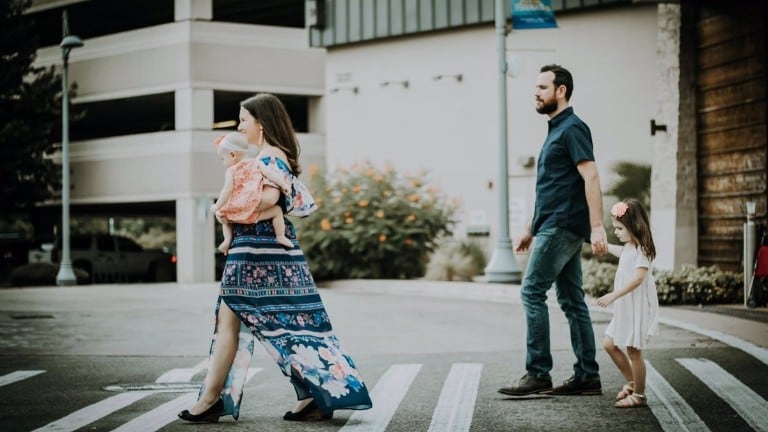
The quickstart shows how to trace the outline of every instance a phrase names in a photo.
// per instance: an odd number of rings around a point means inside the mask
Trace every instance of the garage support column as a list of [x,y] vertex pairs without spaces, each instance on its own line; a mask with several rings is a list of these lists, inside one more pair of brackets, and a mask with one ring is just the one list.
[[174,0],[174,21],[199,20],[212,20],[212,0]]
[[211,282],[215,280],[214,269],[214,218],[208,216],[208,210],[213,201],[209,198],[205,197],[178,199],[176,203],[177,265],[177,279],[179,283],[200,282]]
[[657,125],[666,126],[666,130],[656,129],[651,138],[653,153],[651,188],[651,223],[657,255],[655,266],[660,269],[675,270],[686,264],[696,265],[698,257],[696,132],[694,65],[695,42],[691,26],[693,22],[688,8],[677,4],[659,4],[658,8],[657,71],[657,92],[658,110],[654,119]]

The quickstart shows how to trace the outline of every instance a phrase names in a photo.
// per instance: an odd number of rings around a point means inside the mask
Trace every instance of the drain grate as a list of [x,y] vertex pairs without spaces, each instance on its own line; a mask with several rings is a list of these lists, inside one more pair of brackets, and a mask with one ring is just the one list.
[[52,319],[56,318],[52,315],[48,314],[12,314],[9,316],[13,319],[21,320],[42,319]]

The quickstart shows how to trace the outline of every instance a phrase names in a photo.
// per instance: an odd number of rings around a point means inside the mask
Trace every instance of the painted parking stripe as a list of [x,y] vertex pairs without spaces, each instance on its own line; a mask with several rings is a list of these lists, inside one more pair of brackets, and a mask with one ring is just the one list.
[[[160,429],[172,422],[178,419],[177,414],[184,409],[189,408],[197,399],[197,392],[191,392],[178,397],[151,410],[137,417],[113,430],[113,432],[152,432]],[[255,375],[263,369],[259,368],[249,368],[246,377],[246,384]]]
[[23,380],[42,373],[47,372],[44,370],[23,370],[19,371],[15,371],[6,375],[0,376],[0,387],[19,381]]
[[368,410],[354,412],[339,432],[383,432],[391,420],[396,410],[422,366],[421,364],[401,364],[391,366],[376,384],[370,395],[374,406]]
[[710,430],[689,404],[680,395],[658,372],[650,363],[646,360],[646,380],[647,384],[646,391],[649,407],[665,432],[675,432],[679,431],[690,432],[709,432]]
[[482,364],[472,363],[467,364],[459,363],[453,364],[443,387],[428,430],[430,432],[465,432],[470,430],[482,368]]
[[76,411],[62,418],[37,429],[32,432],[70,432],[81,428],[95,421],[129,405],[153,393],[152,391],[136,391],[118,394]]
[[754,429],[758,431],[768,431],[768,402],[714,362],[701,358],[678,358],[676,360],[710,388],[717,395],[724,400]]

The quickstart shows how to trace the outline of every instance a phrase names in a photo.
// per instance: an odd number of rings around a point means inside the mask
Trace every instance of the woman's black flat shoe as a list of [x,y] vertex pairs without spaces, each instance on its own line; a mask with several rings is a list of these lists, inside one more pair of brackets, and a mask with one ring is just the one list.
[[282,419],[289,421],[304,421],[323,420],[332,418],[333,413],[323,413],[317,406],[314,400],[297,412],[287,411]]
[[177,414],[180,419],[191,422],[199,423],[203,422],[212,423],[218,422],[219,417],[221,416],[224,409],[224,404],[222,399],[218,399],[214,404],[201,414],[195,415],[191,414],[187,409]]

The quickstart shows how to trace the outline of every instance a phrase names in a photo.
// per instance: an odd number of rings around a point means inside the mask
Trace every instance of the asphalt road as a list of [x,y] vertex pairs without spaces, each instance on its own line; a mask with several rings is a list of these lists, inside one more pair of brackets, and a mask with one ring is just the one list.
[[[216,425],[193,426],[174,420],[177,411],[189,405],[202,378],[210,340],[216,285],[144,284],[10,290],[0,290],[0,432],[43,430],[120,431],[220,431],[373,431],[404,432],[427,431],[546,431],[557,430],[612,431],[710,430],[715,431],[768,430],[768,368],[764,362],[734,347],[693,332],[665,325],[645,355],[649,365],[649,409],[617,410],[611,403],[623,381],[605,353],[598,352],[604,395],[585,397],[549,397],[513,400],[495,391],[524,373],[524,319],[518,303],[369,293],[364,290],[323,289],[321,293],[341,342],[355,359],[372,393],[375,409],[361,412],[338,411],[330,422],[288,423],[280,417],[296,401],[291,387],[266,354],[257,348],[252,365],[253,375],[246,388],[239,422],[226,417]],[[556,382],[569,377],[573,361],[566,321],[557,307],[551,309],[552,348],[556,363],[552,375]],[[592,313],[599,341],[611,315],[606,313]]]

